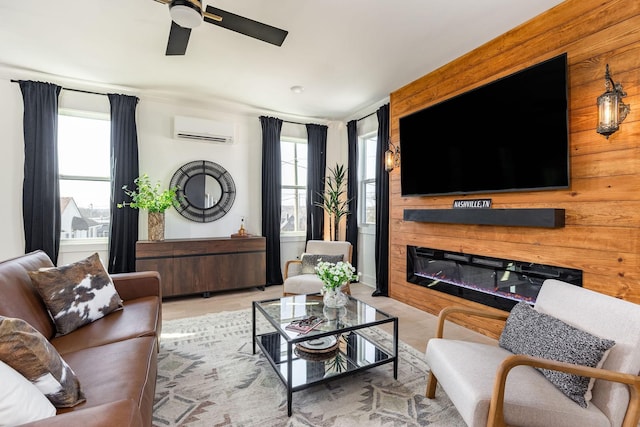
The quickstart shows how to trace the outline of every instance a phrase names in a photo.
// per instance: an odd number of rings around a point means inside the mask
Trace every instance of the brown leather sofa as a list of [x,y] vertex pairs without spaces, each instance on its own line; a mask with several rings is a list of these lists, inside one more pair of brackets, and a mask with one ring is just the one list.
[[47,337],[78,377],[87,401],[70,408],[58,409],[56,416],[33,423],[28,426],[93,426],[151,426],[157,371],[158,339],[161,327],[161,294],[160,277],[157,272],[144,272],[117,274],[111,276],[120,296],[124,301],[124,308],[64,336],[57,337],[54,324],[45,305],[34,287],[27,272],[54,265],[43,251],[37,251],[0,263],[0,316],[22,318]]

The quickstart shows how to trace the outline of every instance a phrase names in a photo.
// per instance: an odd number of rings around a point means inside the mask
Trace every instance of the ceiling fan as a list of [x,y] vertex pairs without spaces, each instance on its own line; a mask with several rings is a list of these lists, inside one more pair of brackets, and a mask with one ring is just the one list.
[[205,11],[202,10],[202,3],[198,0],[154,0],[160,3],[168,4],[172,22],[167,46],[166,55],[184,55],[189,41],[191,29],[199,25],[203,20],[209,23],[277,46],[281,46],[289,32],[245,17],[243,17],[208,5]]

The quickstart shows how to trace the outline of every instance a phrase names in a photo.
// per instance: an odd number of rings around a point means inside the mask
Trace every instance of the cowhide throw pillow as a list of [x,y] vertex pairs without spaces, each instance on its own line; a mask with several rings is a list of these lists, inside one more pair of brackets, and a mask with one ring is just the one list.
[[71,407],[85,400],[76,375],[46,338],[24,320],[15,318],[0,317],[0,360],[17,371],[36,386],[51,402],[55,407]]
[[123,306],[122,302],[109,275],[105,270],[96,252],[86,259],[64,266],[29,272],[33,284],[43,299],[51,314],[59,335],[65,335],[80,327],[99,319]]
[[[512,309],[499,340],[499,345],[515,354],[522,354],[591,367],[600,367],[611,348],[615,345],[615,341],[598,337],[575,327],[549,315],[536,311],[524,302],[519,302]],[[582,407],[586,408],[591,397],[591,389],[593,382],[590,378],[552,370],[539,369],[542,374],[562,392]]]
[[318,263],[322,261],[322,262],[335,263],[343,261],[344,256],[342,254],[336,255],[331,255],[313,254],[303,253],[301,258],[302,264],[302,274],[315,274],[315,268]]

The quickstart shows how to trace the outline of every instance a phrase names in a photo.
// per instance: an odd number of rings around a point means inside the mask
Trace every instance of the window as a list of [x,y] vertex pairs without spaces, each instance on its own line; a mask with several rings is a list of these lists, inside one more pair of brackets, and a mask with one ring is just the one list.
[[61,239],[65,240],[74,239],[107,238],[109,233],[110,213],[110,123],[108,115],[98,115],[64,112],[58,116],[58,151],[61,215]]
[[377,139],[377,132],[366,136],[360,137],[359,156],[359,187],[360,187],[358,204],[359,208],[359,221],[360,225],[366,225],[375,224],[376,214],[376,161]]
[[282,164],[281,169],[282,179],[281,232],[286,233],[306,232],[306,223],[307,211],[306,207],[307,173],[307,141],[290,139],[292,140],[281,140],[281,158]]

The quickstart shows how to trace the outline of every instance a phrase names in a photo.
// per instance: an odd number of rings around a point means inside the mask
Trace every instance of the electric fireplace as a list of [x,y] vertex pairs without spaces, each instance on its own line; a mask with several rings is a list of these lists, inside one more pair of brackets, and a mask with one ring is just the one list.
[[582,287],[582,270],[514,260],[497,258],[480,255],[411,246],[407,246],[407,281],[411,283],[500,309],[510,311],[513,306],[521,300],[533,305],[544,280],[553,278]]

